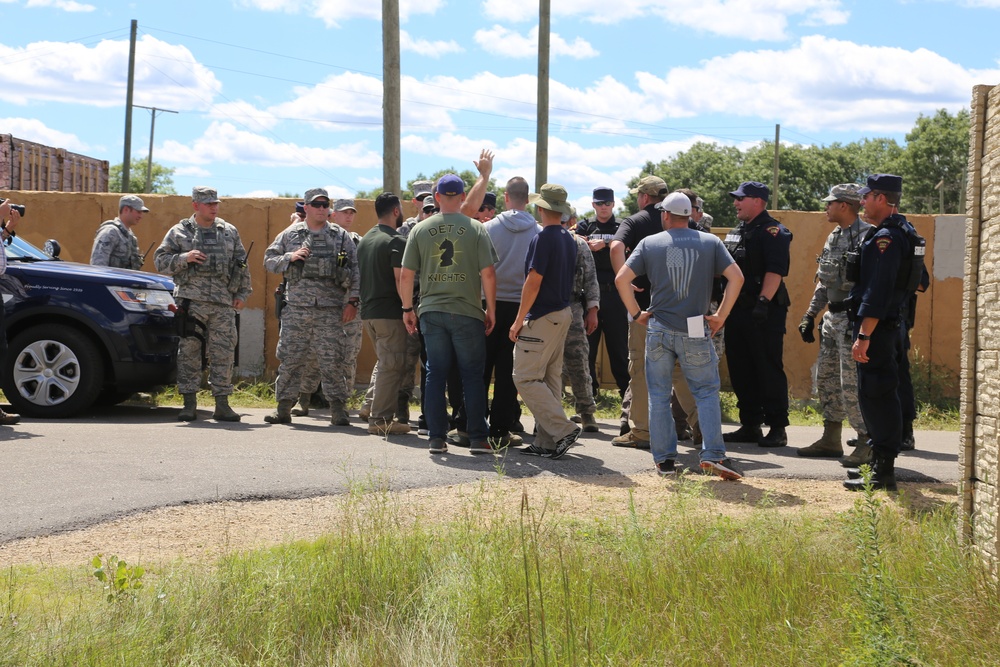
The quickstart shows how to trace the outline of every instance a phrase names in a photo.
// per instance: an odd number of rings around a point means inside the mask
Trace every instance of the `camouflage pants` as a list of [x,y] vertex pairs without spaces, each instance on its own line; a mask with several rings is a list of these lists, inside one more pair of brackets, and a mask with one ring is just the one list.
[[571,306],[572,317],[566,339],[564,350],[562,380],[564,385],[568,383],[571,387],[575,402],[577,414],[594,414],[596,409],[589,369],[589,344],[585,329],[584,317],[585,313],[582,303],[573,302]]
[[820,349],[817,365],[816,389],[819,399],[824,420],[829,421],[842,422],[846,416],[852,428],[861,433],[866,433],[858,401],[857,368],[852,356],[852,343],[847,313],[827,313],[823,316],[820,327]]
[[[406,370],[403,375],[398,388],[397,396],[398,400],[404,400],[408,403],[412,400],[416,383],[417,364],[420,360],[421,343],[419,333],[413,334],[406,334],[404,366]],[[379,364],[376,360],[371,373],[369,385],[366,391],[361,411],[371,412],[374,398],[375,386],[379,371]]]
[[345,370],[348,347],[341,320],[343,313],[341,307],[295,306],[288,304],[282,314],[282,322],[276,354],[280,363],[276,384],[276,400],[293,400],[298,397],[307,373],[315,373],[321,381],[323,393],[327,401],[347,402],[349,395]]
[[[204,333],[206,354],[209,362],[209,382],[214,396],[229,395],[233,393],[232,376],[237,335],[235,320],[235,311],[231,305],[197,301],[190,301],[189,315],[205,325]],[[202,341],[195,337],[185,337],[180,340],[178,351],[177,368],[177,382],[179,394],[195,393],[200,389],[202,374]]]
[[[357,359],[360,354],[362,343],[363,322],[357,317],[351,322],[346,324],[340,323],[341,331],[337,335],[343,334],[347,348],[345,354],[345,360],[342,368],[349,393],[353,390],[355,382]],[[300,387],[300,393],[312,395],[320,385],[321,374],[318,362],[307,366],[303,371]]]

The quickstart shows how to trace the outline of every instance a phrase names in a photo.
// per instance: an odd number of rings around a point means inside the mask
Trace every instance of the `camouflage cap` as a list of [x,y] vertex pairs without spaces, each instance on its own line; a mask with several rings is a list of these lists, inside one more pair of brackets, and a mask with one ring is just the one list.
[[207,186],[195,186],[192,190],[192,201],[195,203],[218,203],[222,200],[218,199],[217,190]]
[[146,212],[150,211],[145,206],[143,201],[139,196],[132,194],[121,196],[119,203],[119,212],[123,207],[128,207],[138,211]]
[[436,201],[433,196],[426,196],[423,200],[421,209],[425,211],[434,209],[438,206]]
[[428,195],[433,193],[434,184],[433,181],[425,180],[420,180],[418,181],[414,181],[412,185],[414,198],[417,199],[423,199]]
[[659,177],[650,175],[642,177],[639,181],[637,187],[631,189],[630,194],[638,194],[640,193],[658,197],[663,197],[668,194],[669,189],[665,181]]
[[329,201],[330,199],[329,195],[326,189],[322,188],[313,188],[306,191],[304,197],[305,203],[309,204],[318,198],[322,197]]
[[859,191],[861,186],[854,183],[848,183],[846,184],[839,184],[832,187],[829,192],[828,196],[821,200],[825,202],[832,202],[837,201],[851,203],[860,203],[861,197]]
[[337,212],[345,210],[357,210],[355,206],[354,199],[338,199],[334,204],[333,208],[334,212]]

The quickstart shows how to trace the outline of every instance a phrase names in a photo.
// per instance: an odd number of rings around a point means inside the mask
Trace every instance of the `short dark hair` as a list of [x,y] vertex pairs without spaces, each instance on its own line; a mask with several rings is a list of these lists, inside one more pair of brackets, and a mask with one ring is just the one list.
[[888,203],[893,206],[898,207],[901,200],[901,192],[892,192],[880,190],[872,190],[872,195],[883,195]]
[[514,205],[527,205],[528,201],[529,189],[528,183],[524,177],[516,176],[510,179],[506,184],[505,193]]
[[693,210],[698,208],[697,200],[699,199],[698,195],[689,188],[681,188],[676,191],[683,194],[689,198]]
[[396,194],[389,192],[384,192],[376,198],[374,203],[375,207],[376,216],[380,219],[391,213],[393,209],[401,206],[399,198]]

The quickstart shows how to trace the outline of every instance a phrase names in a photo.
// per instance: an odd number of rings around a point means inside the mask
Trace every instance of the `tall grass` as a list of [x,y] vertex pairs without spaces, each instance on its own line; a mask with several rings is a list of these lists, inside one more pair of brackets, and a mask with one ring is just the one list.
[[[905,638],[907,653],[933,665],[1000,665],[1000,605],[995,584],[956,543],[954,507],[922,514],[908,508],[905,499],[870,507],[867,515],[824,517],[805,508],[790,512],[763,505],[733,518],[704,510],[709,484],[682,476],[667,500],[639,509],[632,501],[619,516],[572,519],[546,500],[524,491],[519,507],[506,504],[486,486],[468,498],[457,519],[414,518],[397,507],[392,493],[357,489],[343,499],[349,509],[323,539],[231,555],[210,566],[179,563],[146,567],[145,585],[133,598],[107,603],[99,582],[89,580],[86,569],[10,568],[0,580],[0,665],[594,665],[785,665],[888,664],[853,659],[870,655],[871,634],[857,630],[869,611],[864,595],[875,575],[906,611],[905,622],[891,627]],[[877,523],[878,570],[866,569],[864,551],[857,549],[859,530]]]

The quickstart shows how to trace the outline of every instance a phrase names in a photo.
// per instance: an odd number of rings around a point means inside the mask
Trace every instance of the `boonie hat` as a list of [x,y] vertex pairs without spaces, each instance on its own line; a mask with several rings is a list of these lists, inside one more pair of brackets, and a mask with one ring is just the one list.
[[658,176],[643,176],[639,181],[637,187],[630,190],[630,194],[637,194],[641,193],[660,197],[665,196],[668,192],[668,187],[665,181]]
[[438,181],[436,187],[437,193],[444,195],[460,195],[464,193],[465,185],[464,181],[456,174],[451,173],[443,175]]
[[868,176],[866,186],[859,189],[858,194],[862,197],[874,190],[878,190],[884,192],[902,192],[902,177],[890,174],[873,174]]
[[852,203],[860,203],[861,199],[859,192],[861,186],[854,183],[849,183],[845,184],[839,184],[830,188],[829,195],[821,200],[825,202],[832,202],[836,201]]
[[354,199],[348,199],[337,199],[334,204],[333,208],[334,212],[337,212],[345,210],[353,210],[356,212],[357,210],[355,206]]
[[743,182],[738,189],[729,193],[733,197],[752,197],[759,198],[766,201],[770,198],[770,191],[767,186],[759,182]]
[[678,192],[672,192],[664,200],[655,205],[656,209],[679,216],[687,217],[691,215],[692,208],[690,198],[682,193]]
[[323,188],[313,188],[306,191],[304,196],[306,204],[310,204],[315,200],[320,197],[330,200],[327,190]]
[[565,214],[571,214],[573,210],[572,206],[568,202],[568,195],[566,189],[561,185],[545,183],[540,189],[539,193],[530,193],[528,199],[529,203],[553,211]]
[[222,200],[218,199],[217,190],[207,186],[195,186],[192,190],[192,201],[195,203],[218,203]]
[[150,211],[145,206],[143,201],[139,196],[132,194],[121,196],[119,203],[119,210],[124,207],[128,207],[142,212],[146,212]]

